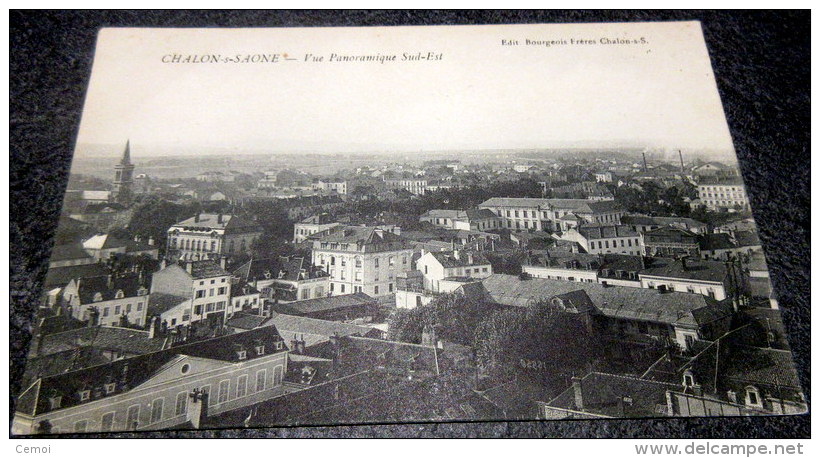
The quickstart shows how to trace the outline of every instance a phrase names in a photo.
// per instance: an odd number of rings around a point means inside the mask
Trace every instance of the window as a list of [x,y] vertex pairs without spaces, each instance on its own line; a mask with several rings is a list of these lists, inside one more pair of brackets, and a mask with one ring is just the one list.
[[247,359],[247,354],[246,350],[239,350],[238,349],[237,354],[239,360],[243,360]]
[[101,431],[104,432],[112,431],[115,417],[115,412],[110,412],[103,415],[101,419]]
[[393,283],[390,283],[388,286],[388,290],[391,294],[393,291]]
[[204,290],[197,290],[196,293],[195,298],[197,298],[197,299],[205,297],[206,291]]
[[121,307],[120,305],[116,305],[114,311],[114,315],[119,315],[121,311]]
[[103,316],[105,317],[109,316],[109,307],[105,307],[103,310]]
[[222,380],[219,384],[219,389],[217,403],[225,403],[228,399],[228,393],[230,386],[230,380]]
[[80,420],[74,423],[74,432],[85,432],[87,427],[87,420]]
[[104,389],[105,387],[105,390],[106,394],[110,394],[114,392],[116,388],[116,384],[114,383],[106,383]]
[[374,286],[374,294],[378,295],[379,293],[379,286]]
[[57,409],[61,407],[61,396],[53,396],[55,397],[50,397],[49,400],[50,407],[53,411],[53,409]]
[[264,390],[265,389],[266,379],[266,369],[263,369],[256,372],[256,392],[259,392]]
[[138,405],[133,405],[128,408],[127,415],[127,424],[126,426],[128,430],[136,430],[139,424],[139,420],[140,406]]
[[277,366],[274,368],[273,379],[273,385],[276,386],[282,383],[282,376],[283,368],[282,366]]
[[218,293],[219,295],[223,295],[226,294],[226,287],[219,287],[218,289]]
[[184,391],[179,393],[178,393],[176,398],[175,415],[178,416],[185,415],[187,412],[187,401],[188,393]]
[[746,397],[745,404],[753,406],[761,407],[762,405],[759,394],[759,390],[753,386],[747,386],[746,389]]
[[[340,292],[343,293],[345,292],[345,284],[340,284]],[[332,283],[331,286],[333,286]]]
[[247,393],[247,379],[248,379],[247,375],[243,375],[238,378],[237,382],[236,395],[237,398],[244,397]]
[[391,268],[392,267],[395,265],[395,258],[394,256],[390,256],[388,259],[388,264]]
[[214,294],[214,288],[211,288],[209,291],[209,296],[213,296]]
[[162,420],[163,409],[164,399],[158,398],[152,402],[151,407],[151,418],[150,423],[156,423]]
[[81,402],[84,401],[86,401],[90,399],[90,390],[81,390],[83,391],[79,391],[79,398]]
[[375,268],[379,268],[379,258],[374,258],[374,266]]

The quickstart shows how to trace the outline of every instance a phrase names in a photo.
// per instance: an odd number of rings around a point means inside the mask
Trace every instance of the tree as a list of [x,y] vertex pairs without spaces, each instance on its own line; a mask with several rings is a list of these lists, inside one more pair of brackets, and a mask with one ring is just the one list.
[[506,379],[517,375],[540,380],[548,385],[562,386],[570,376],[585,373],[592,363],[596,353],[593,342],[585,324],[583,316],[566,313],[545,302],[539,302],[528,307],[514,308],[494,313],[476,328],[474,336],[474,346],[479,366],[494,377]]
[[466,345],[472,345],[474,331],[479,324],[498,308],[477,299],[458,294],[446,294],[438,297],[429,304],[411,309],[400,309],[395,311],[389,319],[389,339],[414,343],[420,343],[422,331],[426,325],[435,329],[438,338],[451,342]]

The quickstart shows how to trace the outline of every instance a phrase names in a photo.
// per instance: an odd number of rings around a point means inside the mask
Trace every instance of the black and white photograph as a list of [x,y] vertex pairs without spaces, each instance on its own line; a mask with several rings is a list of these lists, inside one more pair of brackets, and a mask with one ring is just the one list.
[[791,306],[776,295],[699,21],[618,23],[310,28],[106,28],[100,30],[57,230],[35,316],[19,393],[13,393],[12,435],[37,436],[84,433],[168,431],[429,422],[779,416],[805,414],[809,409],[780,314]]

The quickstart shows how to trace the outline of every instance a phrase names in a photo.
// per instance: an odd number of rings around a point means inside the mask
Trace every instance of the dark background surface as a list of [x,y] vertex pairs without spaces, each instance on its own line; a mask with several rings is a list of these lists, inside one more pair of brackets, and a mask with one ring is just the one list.
[[[107,11],[39,12],[12,11],[10,15],[10,305],[10,394],[17,393],[30,337],[29,329],[47,268],[90,71],[97,30],[105,26],[177,27],[262,27],[591,22],[624,22],[670,20],[701,20],[722,100],[784,318],[805,392],[810,400],[809,184],[810,162],[810,12],[579,11],[314,11]],[[751,438],[810,437],[810,415],[792,417],[496,422],[312,427],[131,434],[85,435],[95,437],[637,437],[673,438],[698,437]]]

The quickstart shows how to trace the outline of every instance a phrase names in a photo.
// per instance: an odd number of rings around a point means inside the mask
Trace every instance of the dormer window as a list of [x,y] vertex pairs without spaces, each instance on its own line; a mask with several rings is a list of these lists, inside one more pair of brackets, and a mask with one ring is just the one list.
[[694,379],[693,374],[689,371],[688,370],[684,373],[683,378],[683,386],[686,388],[695,386],[694,385]]
[[746,405],[757,407],[762,407],[762,404],[759,391],[756,387],[752,386],[748,386],[746,389],[746,397],[745,401]]
[[122,290],[118,290],[116,293],[115,297],[118,299],[120,299],[124,297],[124,292]]
[[260,356],[265,354],[265,346],[263,345],[258,345],[255,347],[257,355]]
[[137,291],[137,295],[139,296],[143,296],[148,294],[148,290],[144,287],[140,287]]
[[61,406],[62,397],[60,396],[53,396],[49,398],[49,404],[51,409],[59,409]]
[[90,390],[82,390],[77,394],[79,394],[79,398],[81,402],[86,401],[90,399],[90,394],[91,394]]
[[110,394],[114,392],[116,388],[116,384],[114,383],[108,383],[104,385],[105,391],[106,394]]
[[275,344],[276,351],[277,350],[282,350],[283,348],[283,342],[281,341],[277,341]]
[[237,356],[239,360],[243,360],[247,359],[247,354],[246,350],[237,350]]
[[99,302],[103,300],[102,295],[100,292],[96,292],[93,297],[93,302]]

